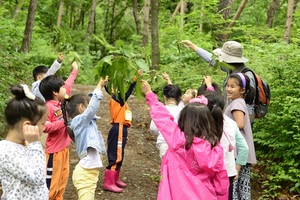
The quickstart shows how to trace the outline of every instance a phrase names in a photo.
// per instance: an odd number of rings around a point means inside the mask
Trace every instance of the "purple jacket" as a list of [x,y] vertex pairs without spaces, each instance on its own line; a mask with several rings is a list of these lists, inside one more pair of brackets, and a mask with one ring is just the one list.
[[168,111],[162,103],[158,101],[157,97],[153,92],[146,95],[147,102],[150,107],[150,114],[158,129],[162,134],[168,145],[168,149],[162,160],[161,169],[162,180],[160,181],[157,200],[174,200],[191,199],[204,200],[208,199],[213,200],[228,200],[228,192],[229,182],[223,158],[224,154],[223,149],[219,144],[212,148],[210,143],[202,139],[195,137],[192,144],[191,148],[187,150],[184,148],[185,140],[184,134],[178,127],[177,123],[173,121],[173,117]]

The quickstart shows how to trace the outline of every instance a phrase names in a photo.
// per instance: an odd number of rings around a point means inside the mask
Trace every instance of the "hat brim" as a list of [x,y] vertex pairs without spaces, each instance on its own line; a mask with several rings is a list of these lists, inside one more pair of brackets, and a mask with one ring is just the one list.
[[237,57],[229,55],[225,53],[220,49],[222,48],[218,48],[218,49],[213,50],[213,52],[216,56],[220,56],[220,57],[222,61],[222,62],[229,63],[244,63],[250,61],[247,58],[243,57]]

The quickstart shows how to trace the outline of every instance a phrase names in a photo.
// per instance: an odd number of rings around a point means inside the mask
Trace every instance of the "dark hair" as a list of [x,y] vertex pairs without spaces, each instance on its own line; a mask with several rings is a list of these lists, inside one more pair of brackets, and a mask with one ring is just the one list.
[[216,123],[216,127],[218,134],[218,136],[220,140],[223,132],[223,128],[224,120],[223,111],[225,104],[224,100],[222,96],[215,92],[209,92],[203,95],[208,99],[208,104],[207,106],[211,112],[212,115]]
[[208,141],[212,146],[212,147],[216,146],[219,141],[220,141],[215,124],[215,122],[210,111],[206,105],[199,103],[189,103],[188,105],[184,107],[180,113],[178,121],[178,126],[180,130],[184,132],[186,140],[185,144],[185,148],[188,149],[191,147],[194,137],[202,138],[203,139]]
[[37,80],[37,76],[41,74],[46,74],[48,70],[48,67],[44,66],[45,65],[41,65],[36,67],[33,69],[33,70],[32,74],[35,81]]
[[[207,87],[205,83],[203,83],[198,89],[198,95],[204,95],[207,91]],[[212,85],[214,89],[214,90],[217,94],[222,95],[222,93],[221,89],[217,83],[213,82],[212,81]]]
[[48,76],[42,80],[39,86],[40,91],[43,96],[44,97],[46,101],[54,99],[53,98],[53,92],[59,92],[60,88],[61,87],[65,84],[63,79],[60,77],[54,75],[50,75]]
[[11,128],[22,119],[28,119],[31,123],[32,125],[36,125],[37,123],[47,111],[47,109],[46,105],[44,101],[37,97],[36,96],[34,100],[32,100],[26,97],[23,87],[20,85],[15,85],[10,87],[10,91],[15,97],[9,100],[5,109],[5,118],[9,128]]
[[169,84],[163,87],[163,95],[168,99],[172,98],[176,100],[177,104],[180,102],[182,93],[180,87],[177,85]]
[[73,141],[75,140],[75,136],[73,130],[69,127],[68,120],[69,119],[73,118],[79,114],[80,114],[78,107],[81,104],[88,105],[89,101],[89,97],[86,95],[81,93],[77,93],[79,94],[76,94],[67,99],[63,99],[62,102],[61,106],[64,120],[64,124],[67,126],[67,130],[70,137]]
[[[254,88],[250,86],[250,80],[248,76],[246,74],[242,73],[242,75],[244,75],[246,82],[245,93],[244,97],[246,104],[252,104],[255,97],[255,90]],[[238,74],[234,73],[233,73],[228,77],[230,78],[234,78],[239,81],[238,82],[238,83],[241,88],[244,88],[243,83],[241,78]]]

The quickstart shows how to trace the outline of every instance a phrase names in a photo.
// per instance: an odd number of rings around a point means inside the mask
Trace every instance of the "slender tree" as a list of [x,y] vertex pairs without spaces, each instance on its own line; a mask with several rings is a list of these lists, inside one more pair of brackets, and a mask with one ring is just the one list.
[[274,16],[276,12],[277,11],[280,4],[280,0],[273,0],[273,1],[271,5],[268,10],[267,16],[267,20],[266,22],[268,27],[272,29]]
[[230,32],[229,32],[233,27],[241,14],[246,5],[248,1],[249,0],[243,0],[240,5],[230,24],[229,25],[228,30],[229,30],[226,35],[225,34],[224,40],[227,40],[229,38],[230,34]]
[[14,11],[12,15],[12,18],[15,19],[19,13],[23,5],[24,1],[25,0],[21,0],[19,3],[18,1],[16,2],[17,4]]
[[93,27],[94,23],[95,23],[94,21],[95,17],[95,13],[97,4],[97,0],[92,0],[92,4],[89,18],[88,27],[88,33],[90,37],[92,35]]
[[293,20],[294,3],[294,0],[288,0],[287,16],[286,19],[286,26],[284,36],[284,41],[288,43],[289,43],[290,39],[290,33]]
[[133,5],[133,15],[135,20],[136,28],[137,35],[140,35],[140,21],[138,17],[137,11],[138,7],[137,2],[138,4],[137,0],[134,0]]
[[30,48],[31,39],[32,37],[32,33],[34,25],[35,14],[38,2],[38,0],[30,0],[30,5],[29,5],[27,18],[26,25],[24,33],[24,37],[22,42],[21,51],[24,52],[29,52]]
[[144,46],[148,45],[149,39],[149,18],[150,4],[150,0],[145,0],[144,5],[144,25],[143,29],[144,27],[143,34],[143,44]]
[[160,59],[159,39],[159,25],[158,21],[159,7],[159,0],[151,0],[151,35],[152,43],[151,48],[152,46],[152,69],[156,69],[157,70],[159,69]]
[[59,8],[58,13],[57,21],[56,25],[59,29],[61,24],[62,18],[64,7],[64,0],[60,0]]

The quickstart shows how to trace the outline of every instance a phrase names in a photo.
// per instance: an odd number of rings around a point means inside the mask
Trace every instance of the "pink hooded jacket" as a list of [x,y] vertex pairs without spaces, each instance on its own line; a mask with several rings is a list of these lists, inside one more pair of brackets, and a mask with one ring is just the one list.
[[212,148],[210,143],[202,139],[195,137],[192,144],[191,148],[187,150],[184,147],[186,139],[184,134],[173,120],[172,116],[161,102],[158,101],[157,97],[153,92],[146,95],[147,102],[150,107],[150,114],[158,129],[162,134],[168,145],[168,149],[162,160],[161,169],[162,180],[160,181],[157,200],[181,200],[185,199],[210,200],[228,200],[228,192],[229,182],[223,158],[224,154],[223,149],[219,144]]

